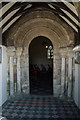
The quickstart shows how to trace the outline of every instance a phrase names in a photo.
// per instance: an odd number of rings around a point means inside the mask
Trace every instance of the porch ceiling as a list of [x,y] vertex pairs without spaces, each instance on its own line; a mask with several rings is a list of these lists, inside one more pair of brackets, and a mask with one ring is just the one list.
[[43,9],[47,9],[46,8],[50,10],[57,15],[63,20],[76,32],[78,32],[78,27],[80,27],[79,24],[78,10],[77,7],[78,9],[78,4],[77,4],[70,2],[4,2],[0,3],[0,13],[2,12],[2,14],[0,14],[0,19],[1,19],[0,26],[1,28],[2,26],[2,33],[6,32],[12,24],[21,18],[24,14],[28,14],[28,12],[32,11],[30,10],[35,10],[39,7],[43,7]]
[[[80,2],[77,3],[73,2],[57,2],[58,1],[56,0],[56,2],[4,2],[0,2],[0,13],[3,13],[1,14],[0,15],[0,20],[1,20],[0,25],[0,29],[2,28],[3,39],[6,33],[14,24],[15,23],[25,16],[26,15],[32,11],[36,11],[40,8],[42,8],[41,11],[48,10],[52,12],[62,20],[60,21],[62,21],[68,25],[71,29],[72,30],[79,36],[80,30],[79,15],[79,8]],[[4,39],[3,40],[5,43]],[[79,42],[75,42],[78,43],[79,43]],[[79,41],[79,39],[77,40]]]

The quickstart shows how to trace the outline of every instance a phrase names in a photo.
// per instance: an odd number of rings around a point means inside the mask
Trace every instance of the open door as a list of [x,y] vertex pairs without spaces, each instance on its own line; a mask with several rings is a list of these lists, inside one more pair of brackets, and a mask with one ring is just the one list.
[[34,38],[30,44],[29,49],[29,71],[30,75],[29,73],[30,81],[30,93],[36,95],[52,95],[53,93],[53,47],[51,42],[48,38],[41,36]]

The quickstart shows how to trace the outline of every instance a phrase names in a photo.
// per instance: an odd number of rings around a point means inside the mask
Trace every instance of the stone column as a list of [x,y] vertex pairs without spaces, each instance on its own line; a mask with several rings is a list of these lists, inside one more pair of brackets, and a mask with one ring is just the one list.
[[24,74],[24,79],[22,87],[24,93],[25,92],[27,94],[29,94],[30,90],[29,89],[29,56],[28,47],[26,48],[25,46],[24,51],[24,56],[25,60],[24,65],[24,71],[25,69]]
[[76,104],[79,108],[80,110],[80,65],[79,64],[75,64],[75,84],[74,88],[75,86],[74,93],[74,99]]
[[27,60],[26,64],[26,68],[27,72],[26,70],[27,78],[27,89],[26,93],[29,94],[30,93],[29,82],[29,55],[27,50],[27,54],[26,59]]
[[72,93],[72,58],[69,58],[68,61],[68,97],[71,97]]
[[16,51],[17,61],[17,91],[20,92],[21,92],[21,72],[20,65],[20,61],[21,57],[20,59],[22,52],[22,48],[20,46],[19,49],[18,47]]
[[10,95],[13,95],[14,93],[14,77],[13,64],[13,58],[15,54],[15,48],[13,47],[8,47],[8,55],[10,59]]
[[[74,100],[76,104],[79,108],[80,110],[80,64],[76,64],[75,62],[75,76],[74,89]],[[76,52],[80,52],[80,45],[77,46],[73,49],[75,53]]]
[[7,68],[6,70],[7,66],[6,57],[7,59],[6,51],[6,47],[2,45],[0,45],[1,51],[0,57],[2,58],[0,64],[0,114],[1,116],[2,109],[2,105],[7,99]]
[[64,63],[66,63],[65,58],[62,58],[61,71],[61,96],[65,95],[64,94],[64,90],[65,80],[65,68],[66,64]]
[[10,95],[13,95],[14,91],[14,82],[13,73],[14,75],[13,68],[13,56],[11,56],[10,59]]
[[14,91],[17,92],[17,60],[15,55],[14,58]]
[[60,83],[61,85],[60,81],[61,71],[60,73],[61,65],[61,61],[59,53],[59,50],[54,49],[56,50],[54,50],[54,53],[53,66],[54,64],[53,69],[54,73],[53,74],[53,94],[55,97],[59,97],[60,95],[60,93],[61,89],[60,91],[61,87]]
[[67,47],[62,49],[60,50],[62,51],[60,51],[62,55],[66,55],[65,56],[68,60],[68,91],[67,89],[68,93],[67,92],[69,98],[70,96],[71,98],[72,92],[72,66],[73,68],[72,63],[73,62],[72,59],[74,57],[74,53],[73,52],[72,47]]

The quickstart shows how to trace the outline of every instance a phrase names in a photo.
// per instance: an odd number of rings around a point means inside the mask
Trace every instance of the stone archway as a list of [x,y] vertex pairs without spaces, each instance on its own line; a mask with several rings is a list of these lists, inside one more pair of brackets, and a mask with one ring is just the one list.
[[[39,12],[34,11],[34,12],[29,13],[29,18],[28,20],[28,15],[25,15],[19,22],[12,27],[10,32],[7,36],[8,42],[8,46],[13,45],[17,50],[19,47],[23,48],[22,53],[14,55],[17,57],[19,57],[19,60],[20,60],[20,56],[24,57],[23,63],[24,79],[22,79],[22,88],[24,92],[30,93],[29,82],[29,46],[31,42],[35,37],[42,36],[46,37],[51,40],[52,43],[54,47],[54,63],[53,82],[53,92],[54,96],[60,96],[61,92],[61,87],[65,87],[63,85],[63,83],[61,83],[61,78],[63,82],[64,81],[63,77],[61,75],[62,63],[63,59],[62,58],[64,58],[69,55],[65,53],[68,53],[69,53],[69,51],[67,52],[67,50],[66,46],[73,44],[74,40],[74,36],[72,31],[57,17],[52,13],[49,11],[48,10],[48,15],[44,13],[46,12],[44,11],[37,11]],[[65,49],[64,51],[63,48],[66,48],[66,52],[64,53]],[[62,91],[64,91],[63,88]],[[15,31],[14,29],[15,27]],[[62,48],[62,52],[61,50]],[[17,52],[19,53],[19,51]],[[60,60],[62,59],[62,61]],[[57,19],[54,19],[55,18]],[[20,63],[19,64],[20,66]],[[20,77],[19,78],[20,80]]]
[[[60,83],[61,75],[61,71],[60,73],[61,69],[61,61],[60,50],[60,46],[62,45],[64,46],[68,44],[67,41],[68,43],[68,37],[66,37],[66,42],[62,42],[62,40],[61,40],[63,36],[60,38],[58,34],[56,34],[58,33],[52,30],[53,29],[48,28],[45,26],[46,27],[42,26],[37,26],[36,28],[32,29],[26,33],[26,34],[23,39],[25,45],[27,45],[26,49],[27,48],[26,52],[27,50],[27,56],[26,54],[27,58],[27,67],[26,65],[27,69],[27,80],[29,85],[29,52],[28,50],[30,43],[32,40],[33,39],[36,37],[40,36],[44,36],[51,40],[51,41],[54,46],[54,59],[53,61],[54,63],[53,68],[54,66],[53,79],[53,92],[54,96],[60,96],[61,92],[61,81]],[[29,90],[29,94],[30,93],[30,89],[28,86]]]
[[31,42],[29,46],[29,82],[30,94],[43,95],[52,95],[53,93],[53,46],[50,40],[47,38],[43,36],[39,36],[35,38],[31,41]]

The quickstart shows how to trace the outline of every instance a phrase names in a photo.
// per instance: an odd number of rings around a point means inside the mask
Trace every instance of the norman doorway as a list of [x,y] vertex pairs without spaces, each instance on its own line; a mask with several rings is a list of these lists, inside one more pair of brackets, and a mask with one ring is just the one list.
[[52,95],[53,93],[53,46],[51,42],[48,38],[41,36],[37,36],[39,37],[34,38],[30,44],[29,49],[29,74],[30,82],[29,80],[30,84],[30,94],[37,95]]

